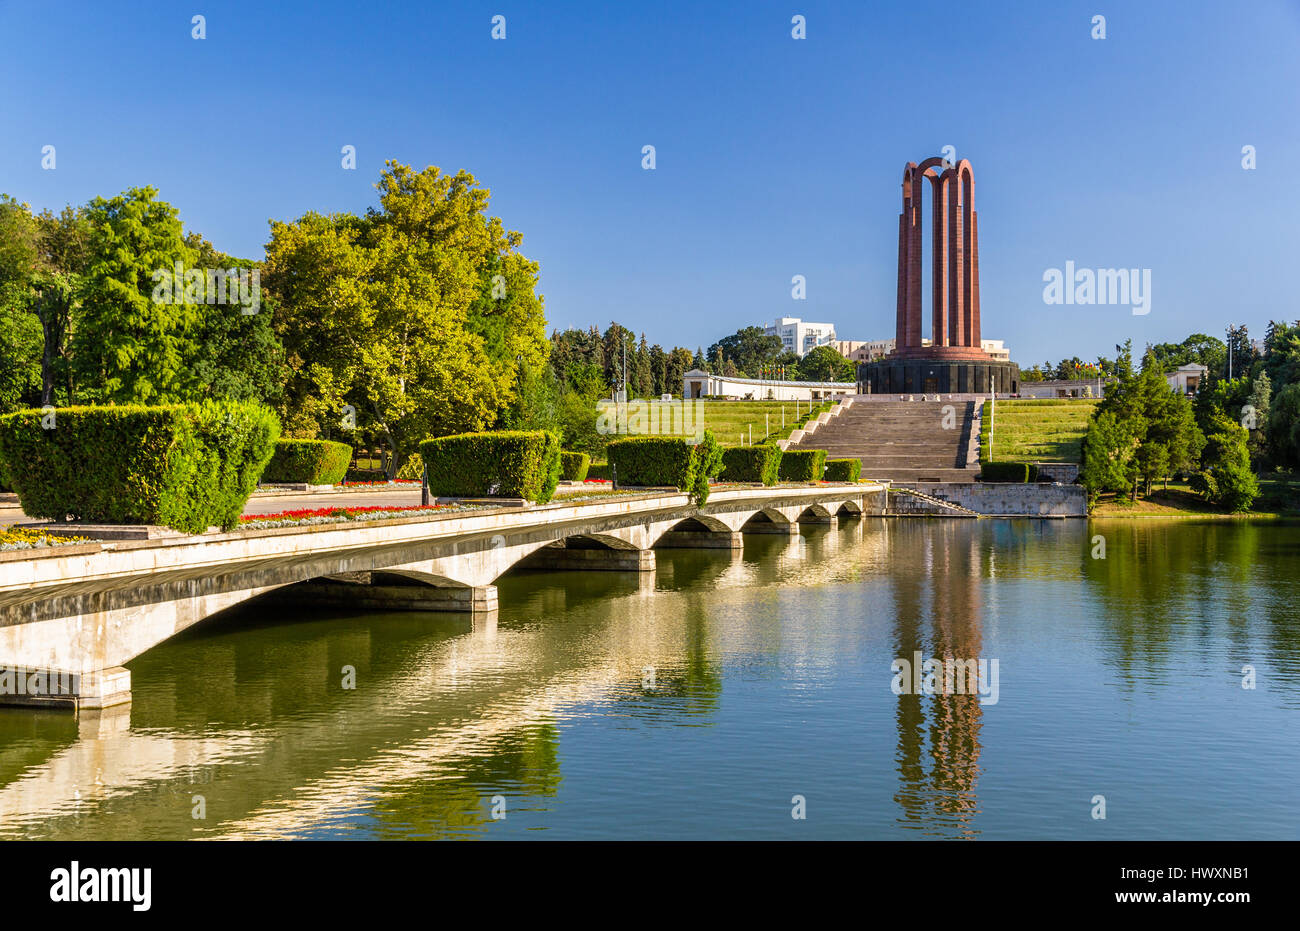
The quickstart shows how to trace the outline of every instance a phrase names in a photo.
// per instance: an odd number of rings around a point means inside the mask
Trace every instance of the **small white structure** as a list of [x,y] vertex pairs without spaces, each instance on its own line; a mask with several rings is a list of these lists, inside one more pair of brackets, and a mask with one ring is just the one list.
[[1196,395],[1200,385],[1208,373],[1207,366],[1195,363],[1190,363],[1180,367],[1175,371],[1164,376],[1173,390],[1181,394],[1190,395]]
[[857,383],[784,381],[720,376],[698,369],[692,369],[683,376],[683,399],[714,397],[733,399],[790,401],[839,400],[857,394],[858,388]]
[[781,317],[771,326],[766,327],[765,332],[769,335],[777,335],[782,341],[784,350],[794,352],[801,358],[817,346],[832,344],[837,340],[834,324],[803,321],[800,317]]
[[1079,398],[1104,398],[1105,387],[1113,378],[1107,376],[1103,378],[1088,379],[1031,381],[1021,380],[1019,386],[1019,396],[1023,398],[1050,399]]

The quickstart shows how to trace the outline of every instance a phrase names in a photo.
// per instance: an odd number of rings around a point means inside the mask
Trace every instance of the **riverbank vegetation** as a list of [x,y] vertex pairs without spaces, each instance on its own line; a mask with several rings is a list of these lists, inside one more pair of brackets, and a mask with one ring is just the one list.
[[[1150,346],[1138,371],[1133,366],[1130,342],[1118,347],[1114,381],[1108,385],[1105,399],[1096,405],[1084,439],[1081,475],[1093,514],[1116,514],[1161,511],[1189,513],[1290,513],[1297,507],[1292,495],[1293,473],[1300,468],[1300,325],[1272,322],[1260,353],[1244,337],[1244,328],[1234,328],[1234,377],[1210,367],[1194,399],[1171,389],[1163,373],[1167,366]],[[1217,361],[1213,345],[1200,347]]]

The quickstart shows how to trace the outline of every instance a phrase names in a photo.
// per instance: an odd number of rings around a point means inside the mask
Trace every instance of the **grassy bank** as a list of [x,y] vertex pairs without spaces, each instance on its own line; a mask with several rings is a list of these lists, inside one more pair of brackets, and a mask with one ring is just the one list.
[[1103,495],[1089,516],[1096,518],[1190,517],[1234,519],[1269,519],[1279,517],[1300,516],[1300,475],[1278,474],[1259,479],[1260,494],[1249,511],[1242,512],[1226,512],[1207,503],[1184,482],[1170,482],[1167,487],[1161,486],[1155,489],[1150,497],[1134,501],[1120,501],[1113,495]]
[[[1096,400],[1087,399],[1000,400],[992,412],[990,402],[984,402],[981,432],[981,461],[1042,462],[1081,462],[1081,446]],[[992,429],[993,448],[990,455],[990,425]]]

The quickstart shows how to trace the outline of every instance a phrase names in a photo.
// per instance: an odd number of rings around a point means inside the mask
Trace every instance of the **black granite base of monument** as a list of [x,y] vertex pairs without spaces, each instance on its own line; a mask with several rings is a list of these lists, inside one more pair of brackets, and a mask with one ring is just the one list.
[[1010,362],[911,358],[903,359],[887,359],[861,364],[856,375],[866,391],[872,394],[986,394],[995,391],[1000,394],[1017,394],[1020,375],[1018,365]]

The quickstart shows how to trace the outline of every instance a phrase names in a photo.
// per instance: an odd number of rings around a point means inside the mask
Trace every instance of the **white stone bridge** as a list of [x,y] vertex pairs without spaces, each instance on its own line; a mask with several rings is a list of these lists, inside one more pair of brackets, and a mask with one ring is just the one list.
[[[743,533],[798,534],[800,522],[836,523],[840,516],[885,512],[886,486],[864,483],[715,489],[703,509],[695,507],[684,493],[659,493],[525,507],[504,507],[425,513],[408,518],[277,528],[0,553],[0,667],[75,674],[75,699],[82,708],[102,707],[130,700],[130,674],[122,665],[175,634],[220,611],[259,596],[300,604],[334,604],[359,608],[491,612],[497,608],[496,579],[513,567],[654,571],[654,547],[741,547]],[[0,678],[0,702],[21,699]]]

